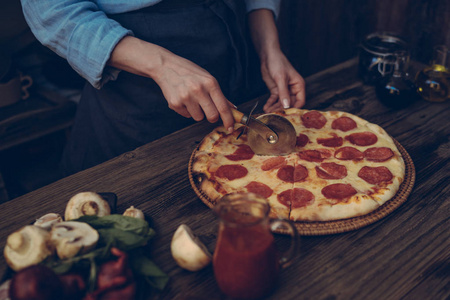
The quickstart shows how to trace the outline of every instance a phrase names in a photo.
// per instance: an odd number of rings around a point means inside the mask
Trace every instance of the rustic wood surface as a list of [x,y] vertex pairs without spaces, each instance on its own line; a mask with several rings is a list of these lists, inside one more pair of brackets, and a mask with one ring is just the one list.
[[[376,98],[373,86],[364,85],[356,76],[357,59],[353,59],[307,78],[307,109],[347,111],[380,125],[404,146],[413,159],[416,170],[416,184],[408,200],[391,214],[375,223],[354,231],[333,235],[301,237],[296,260],[290,267],[282,271],[276,290],[266,299],[446,299],[450,296],[449,251],[450,247],[449,222],[449,203],[450,103],[429,103],[419,99],[406,109],[394,110],[383,106]],[[182,223],[188,224],[212,251],[214,246],[218,221],[212,211],[199,200],[189,184],[187,167],[190,155],[202,138],[217,125],[201,122],[95,167],[68,177],[35,191],[0,205],[0,248],[3,249],[8,234],[48,212],[63,213],[66,202],[74,194],[83,191],[114,192],[118,197],[118,212],[123,212],[130,204],[142,209],[157,233],[150,246],[153,259],[171,278],[166,290],[149,295],[149,299],[228,299],[218,291],[211,266],[195,273],[183,270],[176,265],[170,255],[170,241],[175,230]],[[282,247],[288,245],[288,237],[276,236]],[[5,272],[7,268],[3,255],[0,259],[0,272]],[[248,111],[254,102],[239,107],[243,111]]]

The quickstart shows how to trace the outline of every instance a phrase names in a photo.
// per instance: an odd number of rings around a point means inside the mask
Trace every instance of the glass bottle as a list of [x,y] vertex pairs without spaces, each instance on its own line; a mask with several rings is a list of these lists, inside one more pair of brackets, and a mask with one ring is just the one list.
[[403,108],[414,102],[417,98],[416,90],[414,82],[409,77],[407,71],[409,59],[409,54],[405,51],[396,51],[391,59],[394,66],[394,70],[393,74],[380,80],[376,85],[376,93],[379,100],[386,106],[398,109]]
[[[269,220],[268,216],[270,208],[266,199],[252,193],[233,193],[223,196],[214,209],[220,220],[217,242],[213,257],[213,268],[216,281],[222,292],[234,299],[258,299],[270,293],[274,287],[280,270],[288,265],[295,254],[297,233],[295,227],[287,220]],[[281,257],[276,248],[272,231],[279,229],[292,237],[290,249]]]
[[431,102],[442,102],[450,98],[450,92],[449,94],[450,86],[450,50],[445,46],[441,45],[434,48],[433,59],[429,65],[416,74],[415,83],[417,87],[417,93],[424,99]]

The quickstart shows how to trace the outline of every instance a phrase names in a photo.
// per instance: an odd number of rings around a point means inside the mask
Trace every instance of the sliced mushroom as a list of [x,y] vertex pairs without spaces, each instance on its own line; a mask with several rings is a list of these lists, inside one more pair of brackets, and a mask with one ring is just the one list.
[[212,256],[204,245],[193,233],[191,229],[187,225],[183,224],[178,227],[174,235],[171,242],[171,253],[174,259],[179,266],[187,270],[192,271],[197,271],[207,266],[211,262]]
[[51,242],[55,245],[57,254],[60,259],[65,259],[73,257],[79,254],[83,254],[94,248],[99,238],[98,232],[96,230],[86,223],[74,221],[67,221],[53,225],[51,232]]
[[28,225],[9,235],[4,250],[4,256],[8,265],[14,270],[18,271],[26,267],[42,262],[44,259],[53,254],[54,250],[50,242],[50,233],[41,227],[30,225]]
[[55,213],[50,213],[41,217],[35,221],[34,225],[42,228],[48,230],[50,230],[53,225],[57,223],[62,222],[62,218],[59,214]]
[[131,206],[122,214],[125,216],[127,216],[136,218],[140,219],[145,220],[145,217],[142,211],[143,210],[138,209],[133,206]]
[[65,221],[76,219],[82,216],[86,215],[90,215],[103,216],[110,215],[111,211],[109,204],[99,194],[92,192],[83,192],[75,195],[70,199],[66,207],[65,214]]

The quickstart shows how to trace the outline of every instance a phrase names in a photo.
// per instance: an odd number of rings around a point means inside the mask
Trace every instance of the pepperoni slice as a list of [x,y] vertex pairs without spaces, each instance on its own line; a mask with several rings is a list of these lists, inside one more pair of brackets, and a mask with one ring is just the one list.
[[389,169],[388,168],[383,166],[377,167],[371,167],[365,166],[358,172],[358,176],[367,182],[371,184],[378,184],[382,182],[387,182],[392,180],[393,176]]
[[302,181],[306,178],[308,177],[308,169],[302,165],[296,165],[294,171],[294,176],[293,174],[294,182],[298,182]]
[[327,120],[320,112],[316,111],[311,111],[302,115],[301,117],[303,124],[306,128],[313,128],[320,129],[326,124]]
[[263,161],[261,167],[261,168],[263,171],[267,171],[278,168],[286,164],[286,160],[285,157],[279,156],[275,157],[272,157]]
[[278,194],[277,196],[277,200],[282,204],[290,208],[291,203],[292,199],[292,189],[291,189],[284,191]]
[[334,157],[340,160],[360,160],[364,158],[364,153],[353,147],[342,147],[335,151]]
[[277,177],[283,181],[293,183],[294,181],[294,166],[288,165],[287,165],[280,168],[277,173]]
[[296,208],[305,207],[312,204],[314,202],[315,198],[313,194],[309,191],[305,189],[301,188],[293,188],[295,189],[290,189],[282,192],[277,196],[277,200],[282,204],[293,209]]
[[216,170],[215,175],[220,178],[228,179],[229,180],[233,180],[241,178],[246,176],[248,172],[248,170],[244,167],[240,165],[222,165]]
[[305,207],[312,204],[314,202],[315,198],[313,194],[309,191],[305,189],[301,188],[295,188],[292,190],[291,199],[291,208],[296,208]]
[[309,141],[309,139],[307,135],[303,134],[299,134],[297,137],[296,144],[297,147],[304,147]]
[[307,168],[301,165],[294,166],[288,165],[286,165],[279,169],[277,173],[277,177],[282,180],[286,182],[290,182],[291,183],[303,181],[308,176],[308,172]]
[[335,183],[337,184],[332,184],[325,187],[321,191],[323,195],[327,198],[332,199],[336,199],[341,200],[347,198],[356,194],[358,192],[349,184]]
[[374,133],[370,132],[360,132],[358,133],[354,133],[347,136],[344,138],[347,140],[351,143],[355,145],[362,146],[367,146],[375,144],[378,141],[377,137]]
[[383,162],[388,160],[394,156],[394,152],[389,148],[385,147],[374,147],[368,149],[364,151],[364,155],[367,160],[372,161],[379,162]]
[[232,161],[247,160],[251,159],[254,155],[254,153],[252,150],[248,145],[244,144],[240,144],[234,153],[229,155],[225,155],[226,158]]
[[342,146],[343,142],[343,138],[341,137],[339,137],[335,134],[331,134],[334,136],[330,138],[318,138],[316,142],[326,147],[338,147]]
[[301,159],[312,162],[321,162],[325,159],[330,157],[332,153],[328,150],[324,149],[320,149],[316,150],[307,150],[296,153],[299,157]]
[[341,117],[333,121],[331,127],[334,129],[346,132],[347,131],[351,130],[357,127],[357,126],[356,122],[352,119],[348,117]]
[[347,169],[344,165],[340,165],[332,162],[330,163],[321,163],[320,166],[315,166],[316,172],[318,177],[324,179],[341,179],[346,177],[347,175]]
[[246,185],[246,187],[248,191],[249,192],[257,194],[265,198],[267,198],[271,196],[273,192],[273,190],[268,186],[267,185],[260,182],[255,181],[251,181],[250,183]]

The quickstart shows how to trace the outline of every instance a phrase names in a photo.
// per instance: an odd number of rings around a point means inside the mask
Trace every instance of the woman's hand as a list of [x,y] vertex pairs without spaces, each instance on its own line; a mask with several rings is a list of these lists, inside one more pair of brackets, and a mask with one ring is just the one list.
[[305,104],[305,83],[302,77],[293,67],[282,52],[280,48],[277,29],[272,11],[265,9],[259,9],[249,13],[249,23],[252,39],[261,62],[261,70],[263,79],[270,91],[270,96],[263,108],[265,112],[271,112],[285,108],[293,107],[300,108]]
[[227,100],[223,94],[217,81],[211,74],[194,63],[188,60],[176,55],[164,48],[138,39],[134,37],[128,36],[119,42],[112,54],[108,64],[115,67],[135,74],[152,78],[159,85],[170,108],[186,118],[192,118],[197,121],[201,121],[205,117],[212,123],[216,122],[221,118],[225,127],[231,132],[233,131],[234,120],[230,108],[233,104]]
[[299,108],[305,104],[305,83],[303,77],[295,70],[281,51],[276,52],[269,57],[261,62],[261,70],[263,79],[267,86],[270,92],[270,96],[263,108],[266,113],[267,113],[290,107]]

